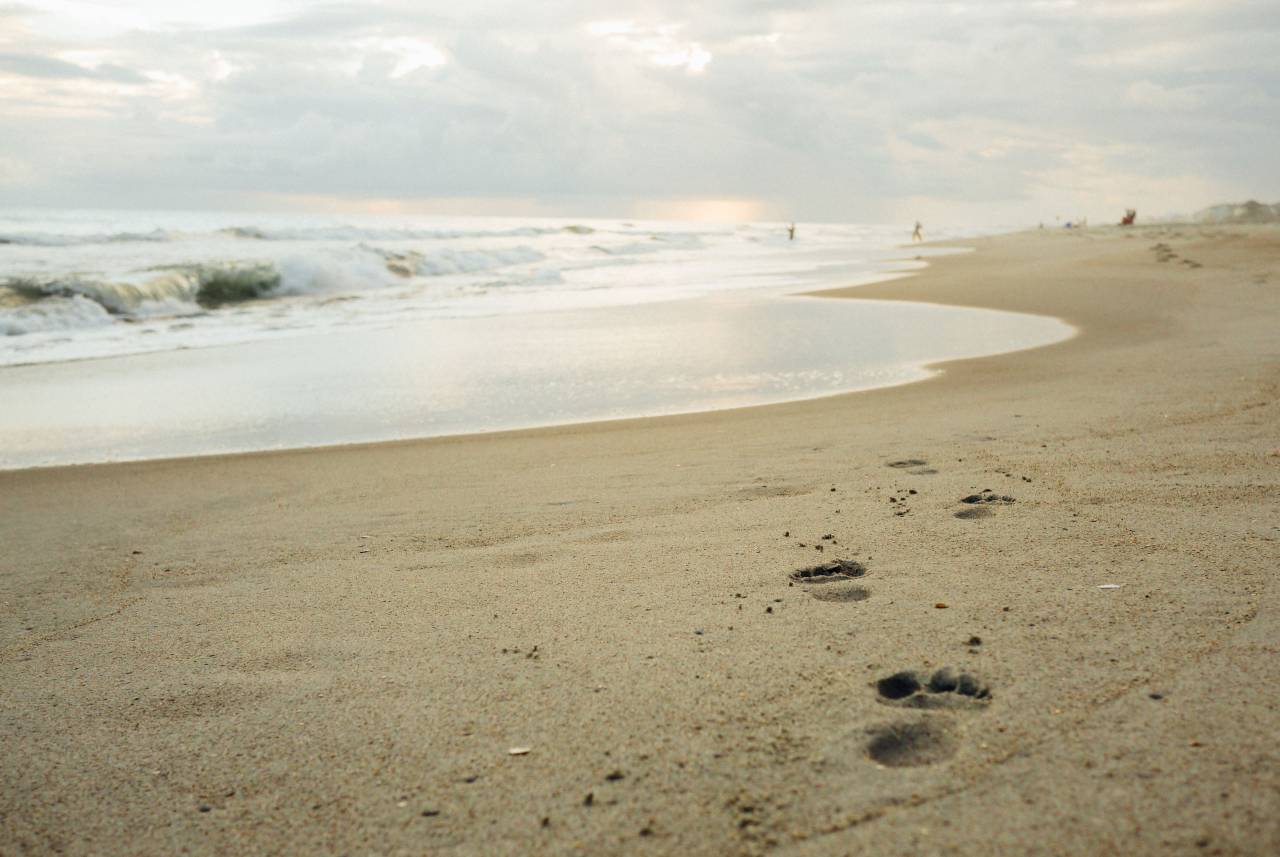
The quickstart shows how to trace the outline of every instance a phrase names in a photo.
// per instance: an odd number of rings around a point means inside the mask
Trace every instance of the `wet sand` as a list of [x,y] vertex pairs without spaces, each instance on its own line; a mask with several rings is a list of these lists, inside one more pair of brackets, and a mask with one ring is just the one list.
[[[328,450],[0,473],[0,854],[139,854],[1262,854],[1280,851],[1280,583],[1280,335],[1280,230],[1261,227],[1142,227],[1131,230],[1030,233],[971,242],[978,252],[941,259],[919,276],[840,293],[1036,312],[1076,324],[1079,336],[1043,349],[950,364],[928,382],[807,402],[696,415]],[[839,558],[850,563],[827,574],[792,574]]]

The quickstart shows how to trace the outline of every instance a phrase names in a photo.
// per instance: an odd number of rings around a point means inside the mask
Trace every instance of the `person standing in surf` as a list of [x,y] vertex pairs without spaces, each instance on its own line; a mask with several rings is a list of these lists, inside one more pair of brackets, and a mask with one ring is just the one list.
[[922,241],[922,224],[918,221],[916,221],[912,235],[912,239],[913,243]]

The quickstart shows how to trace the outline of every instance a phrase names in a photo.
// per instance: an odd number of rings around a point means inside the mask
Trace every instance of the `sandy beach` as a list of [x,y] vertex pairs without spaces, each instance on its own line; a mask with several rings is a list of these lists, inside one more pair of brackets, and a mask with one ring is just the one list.
[[[949,364],[927,382],[805,402],[694,415],[322,450],[0,473],[0,854],[703,854],[1261,854],[1280,852],[1280,404],[1280,228],[1150,226],[1034,232],[979,240],[914,277],[834,293],[1012,310],[1063,318],[1080,334],[1052,347]],[[833,560],[849,561],[831,582],[792,574]]]

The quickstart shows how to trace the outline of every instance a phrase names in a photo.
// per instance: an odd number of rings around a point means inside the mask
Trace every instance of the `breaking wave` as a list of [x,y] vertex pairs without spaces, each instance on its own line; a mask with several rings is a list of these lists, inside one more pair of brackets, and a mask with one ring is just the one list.
[[114,319],[135,319],[198,314],[227,305],[290,296],[347,294],[392,286],[404,279],[473,273],[540,261],[546,256],[528,246],[490,250],[445,249],[434,253],[401,252],[362,246],[353,249],[292,256],[273,262],[230,262],[186,265],[148,269],[113,278],[78,275],[11,277],[0,281],[0,334],[8,336],[110,324]]
[[[99,326],[111,323],[112,317],[105,307],[87,298],[78,295],[69,297],[54,297],[22,305],[0,308],[0,335],[13,336],[38,332],[68,330]],[[4,287],[0,287],[0,295],[4,294]]]
[[402,277],[421,276],[427,277],[476,272],[541,261],[546,258],[544,254],[530,247],[520,246],[511,248],[487,250],[472,250],[448,248],[428,254],[413,252],[397,252],[374,248],[365,248],[386,258],[387,270]]

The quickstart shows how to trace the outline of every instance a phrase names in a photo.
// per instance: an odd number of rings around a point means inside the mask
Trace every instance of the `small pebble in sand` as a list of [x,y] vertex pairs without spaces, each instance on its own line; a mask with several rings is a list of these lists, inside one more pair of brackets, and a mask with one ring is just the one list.
[[942,602],[938,602],[933,606],[937,609],[947,609],[948,605]]
[[968,643],[969,646],[978,646],[982,645],[982,639],[976,635],[969,638]]
[[513,747],[508,750],[508,755],[515,756],[525,755],[531,752],[530,748],[526,747]]

